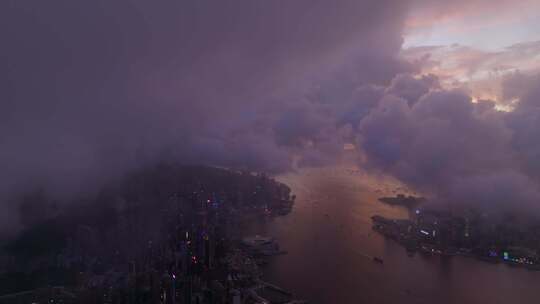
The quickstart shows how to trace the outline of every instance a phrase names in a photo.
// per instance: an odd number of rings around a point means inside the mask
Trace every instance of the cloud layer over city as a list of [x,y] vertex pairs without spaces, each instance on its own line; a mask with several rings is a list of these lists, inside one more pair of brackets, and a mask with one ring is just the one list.
[[[296,1],[162,1],[97,1],[75,3],[71,1],[6,1],[0,5],[0,33],[3,40],[0,55],[5,70],[0,76],[4,88],[0,93],[0,221],[3,227],[17,227],[15,194],[44,186],[53,196],[66,197],[88,191],[135,168],[165,160],[276,172],[292,170],[294,166],[332,165],[343,152],[344,144],[355,143],[360,165],[368,170],[391,175],[412,187],[445,202],[456,202],[513,211],[540,210],[540,135],[540,82],[533,69],[524,73],[511,69],[497,83],[500,100],[480,100],[462,85],[449,86],[449,79],[464,71],[490,70],[508,63],[533,67],[515,55],[536,43],[521,44],[503,53],[482,52],[473,56],[464,49],[451,49],[457,63],[446,72],[433,68],[435,51],[449,46],[402,48],[414,14],[423,1],[382,0]],[[452,16],[454,9],[440,3],[421,15],[430,22],[414,24],[433,24],[438,16]],[[505,99],[513,111],[503,112],[496,109]],[[491,5],[478,0],[477,7]]]

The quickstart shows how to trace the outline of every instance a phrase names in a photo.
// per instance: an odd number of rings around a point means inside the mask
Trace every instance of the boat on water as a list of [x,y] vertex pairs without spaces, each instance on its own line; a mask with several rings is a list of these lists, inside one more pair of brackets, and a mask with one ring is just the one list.
[[243,238],[240,244],[250,252],[257,255],[270,256],[287,253],[279,250],[279,245],[275,239],[270,237],[258,236]]
[[275,239],[274,238],[256,235],[251,237],[246,237],[242,239],[242,244],[248,246],[256,246],[267,245],[275,243]]
[[382,259],[378,257],[373,257],[373,261],[377,263],[383,264],[384,263],[383,259]]

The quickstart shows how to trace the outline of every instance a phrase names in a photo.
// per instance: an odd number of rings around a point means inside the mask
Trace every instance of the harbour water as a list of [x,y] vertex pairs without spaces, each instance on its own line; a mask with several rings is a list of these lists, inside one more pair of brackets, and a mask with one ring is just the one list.
[[[384,205],[377,200],[386,181],[371,177],[359,171],[341,167],[303,170],[278,177],[279,180],[289,185],[297,197],[293,210],[289,215],[255,223],[246,228],[246,233],[272,236],[278,238],[281,248],[289,254],[273,257],[265,268],[265,279],[295,293],[297,297],[315,304],[384,303],[491,303],[540,303],[540,273],[506,265],[485,263],[471,258],[457,257],[421,256],[409,257],[403,247],[385,238],[371,230],[371,216],[377,214],[394,218],[407,218],[407,212],[403,207]],[[384,264],[373,262],[372,256],[383,258]]]

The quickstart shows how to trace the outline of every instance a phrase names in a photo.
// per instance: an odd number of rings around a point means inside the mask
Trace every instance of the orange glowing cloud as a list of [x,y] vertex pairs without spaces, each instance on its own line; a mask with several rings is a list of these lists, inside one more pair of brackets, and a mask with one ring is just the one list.
[[540,73],[540,41],[516,44],[497,51],[486,51],[471,47],[458,45],[444,46],[418,47],[409,48],[402,51],[402,55],[408,60],[417,62],[422,68],[422,73],[436,74],[445,88],[459,88],[467,90],[477,99],[491,99],[500,104],[508,104],[512,100],[506,100],[501,89],[501,83],[505,76],[513,73],[534,74]]

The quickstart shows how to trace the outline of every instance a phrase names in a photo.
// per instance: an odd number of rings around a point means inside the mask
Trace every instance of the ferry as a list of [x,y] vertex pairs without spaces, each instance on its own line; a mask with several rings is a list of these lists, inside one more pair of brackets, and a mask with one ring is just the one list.
[[373,257],[373,261],[377,263],[383,264],[384,263],[383,259],[382,259],[378,257]]

